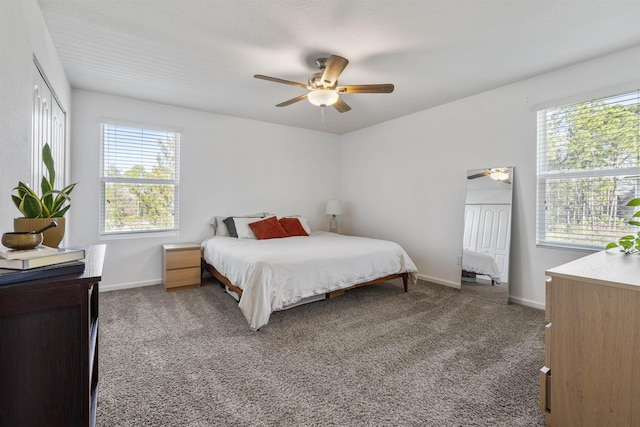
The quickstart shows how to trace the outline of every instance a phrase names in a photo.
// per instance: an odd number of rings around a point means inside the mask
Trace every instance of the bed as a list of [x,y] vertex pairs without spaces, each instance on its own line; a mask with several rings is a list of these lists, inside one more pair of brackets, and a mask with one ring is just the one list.
[[396,242],[344,235],[322,231],[313,231],[307,236],[298,236],[260,240],[253,238],[239,238],[222,235],[213,236],[202,243],[202,256],[206,267],[232,294],[236,294],[239,300],[239,307],[252,330],[257,330],[268,323],[271,313],[307,302],[334,296],[353,288],[398,278],[402,278],[405,292],[417,281],[417,268],[404,250]]
[[470,278],[475,279],[477,274],[487,276],[491,279],[492,286],[496,283],[500,283],[500,274],[498,266],[493,257],[486,253],[482,253],[465,249],[463,250],[462,265],[462,270],[463,280],[466,278]]

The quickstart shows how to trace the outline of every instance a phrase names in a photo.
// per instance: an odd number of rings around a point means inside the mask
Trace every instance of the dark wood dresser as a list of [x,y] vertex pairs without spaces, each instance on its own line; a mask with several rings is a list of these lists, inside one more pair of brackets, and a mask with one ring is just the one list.
[[98,391],[98,284],[101,279],[105,245],[86,246],[85,269],[82,274],[69,275],[0,286],[0,426],[94,426]]

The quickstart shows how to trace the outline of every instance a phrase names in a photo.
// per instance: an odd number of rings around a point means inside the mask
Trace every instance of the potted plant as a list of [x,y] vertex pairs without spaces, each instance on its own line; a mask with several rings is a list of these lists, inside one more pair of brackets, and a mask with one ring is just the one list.
[[70,207],[70,194],[77,183],[70,184],[61,190],[54,189],[55,179],[55,172],[54,163],[49,144],[45,144],[42,150],[43,162],[46,168],[46,172],[41,181],[41,197],[36,192],[21,180],[16,188],[12,189],[18,193],[12,195],[12,200],[19,211],[23,214],[23,218],[14,218],[14,231],[32,231],[41,229],[55,220],[59,226],[48,230],[43,233],[43,244],[52,247],[58,247],[63,237],[65,229],[65,220],[64,216]]
[[[616,242],[611,242],[606,246],[606,250],[617,248],[622,252],[626,254],[630,254],[640,251],[640,232],[637,233],[623,236]],[[637,210],[628,224],[635,226],[640,226],[640,211]],[[640,198],[634,198],[626,206],[640,206]]]

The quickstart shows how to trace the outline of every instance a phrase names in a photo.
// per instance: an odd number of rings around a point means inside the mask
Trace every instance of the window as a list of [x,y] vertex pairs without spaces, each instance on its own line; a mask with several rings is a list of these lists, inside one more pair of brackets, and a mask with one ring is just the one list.
[[178,229],[179,171],[179,133],[130,127],[112,124],[102,124],[101,211],[101,235],[166,231],[174,231]]
[[608,242],[616,241],[634,228],[627,224],[635,209],[626,206],[629,200],[640,196],[640,90],[615,96],[538,111],[538,155],[537,244],[544,245],[590,249],[603,249]]

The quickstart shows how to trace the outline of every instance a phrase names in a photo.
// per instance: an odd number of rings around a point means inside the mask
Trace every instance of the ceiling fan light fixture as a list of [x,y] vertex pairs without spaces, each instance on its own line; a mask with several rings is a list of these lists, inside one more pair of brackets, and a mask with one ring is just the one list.
[[501,170],[497,170],[499,171],[493,171],[490,173],[490,177],[494,180],[499,181],[503,181],[508,179],[509,178],[509,174]]
[[334,104],[338,101],[339,97],[338,93],[334,90],[321,89],[317,89],[309,92],[307,98],[311,104],[322,107],[330,106]]

